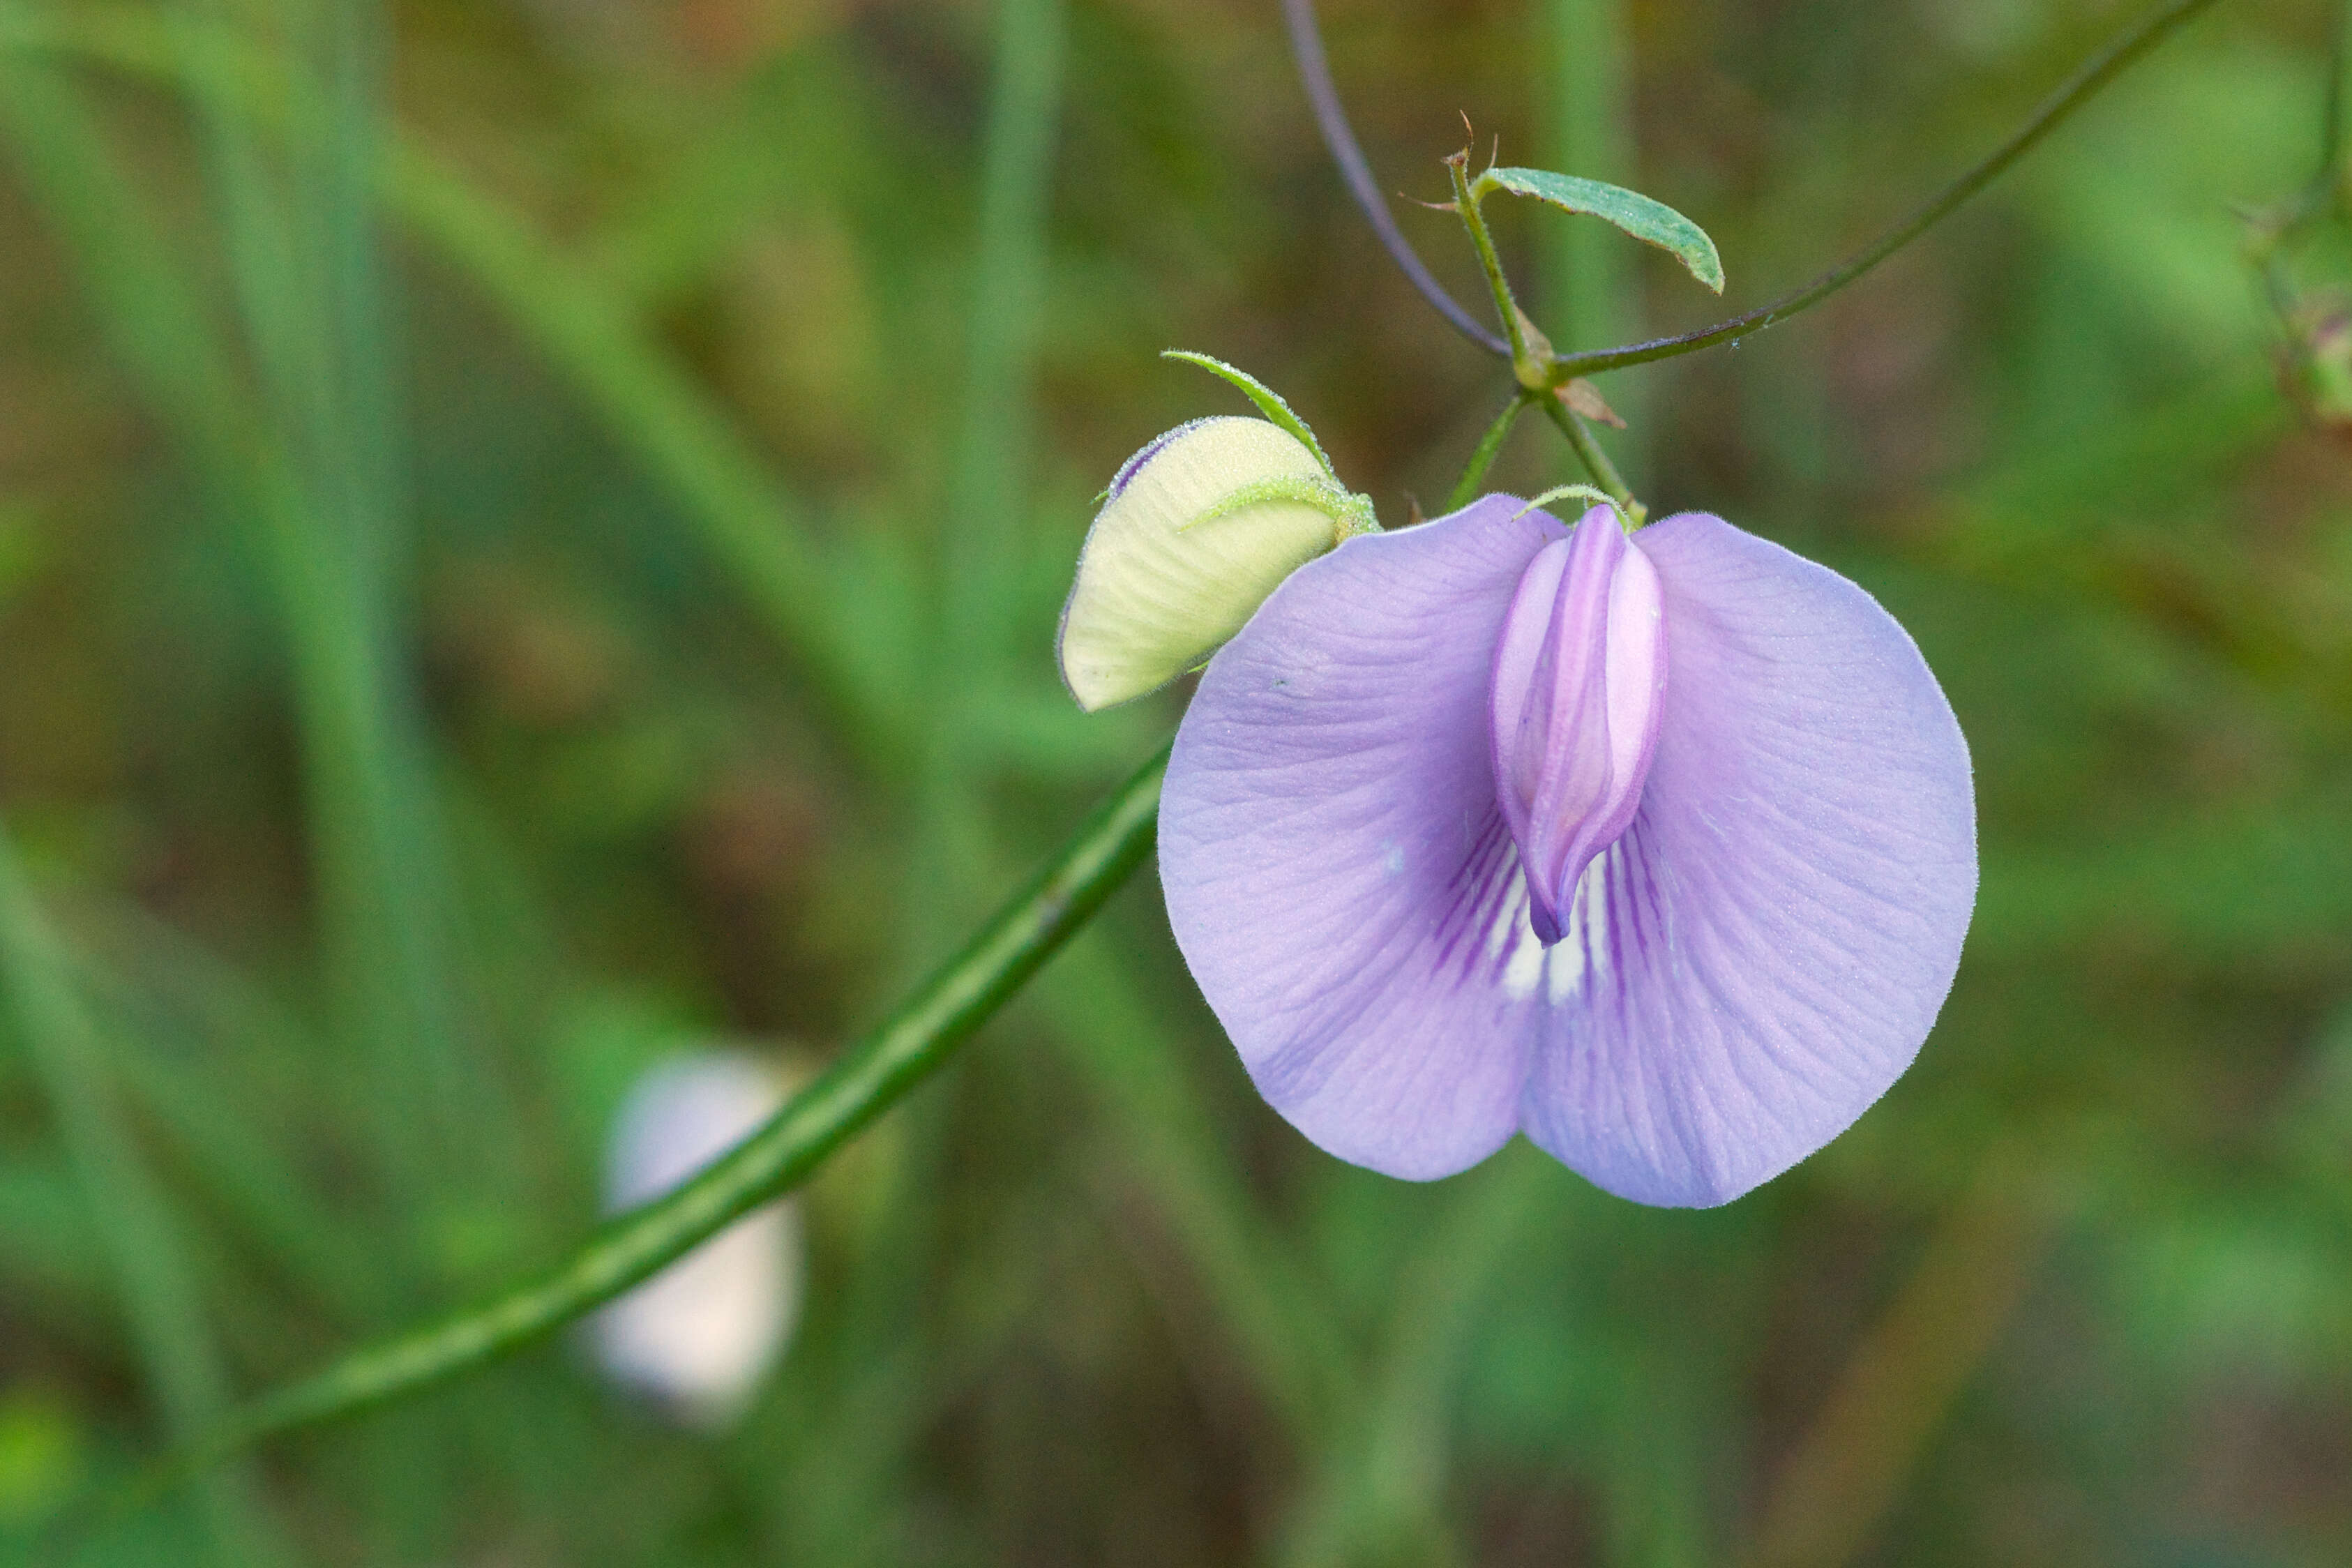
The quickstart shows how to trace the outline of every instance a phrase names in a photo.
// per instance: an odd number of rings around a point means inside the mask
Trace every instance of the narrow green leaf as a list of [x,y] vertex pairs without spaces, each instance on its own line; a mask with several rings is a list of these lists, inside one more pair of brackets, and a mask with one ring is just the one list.
[[1164,350],[1161,356],[1194,364],[1225,380],[1245,394],[1268,419],[1292,435],[1309,449],[1327,472],[1336,479],[1336,470],[1311,430],[1279,395],[1244,371],[1208,355],[1190,351]]
[[1604,183],[1536,169],[1502,168],[1485,171],[1471,185],[1474,199],[1482,199],[1496,189],[1537,199],[1571,212],[1601,217],[1629,236],[1675,255],[1696,279],[1720,295],[1726,280],[1716,246],[1705,231],[1685,216],[1643,195]]

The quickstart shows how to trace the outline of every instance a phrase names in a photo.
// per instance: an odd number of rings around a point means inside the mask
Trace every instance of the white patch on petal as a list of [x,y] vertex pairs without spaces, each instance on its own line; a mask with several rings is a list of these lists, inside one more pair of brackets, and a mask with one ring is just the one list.
[[1606,908],[1605,879],[1621,851],[1614,844],[1589,864],[1570,903],[1568,926],[1562,939],[1546,956],[1547,999],[1555,1006],[1565,1004],[1580,993],[1588,971],[1605,966]]
[[1401,875],[1405,868],[1405,859],[1402,849],[1392,840],[1384,840],[1382,844],[1382,867],[1385,873],[1391,878]]
[[1547,1002],[1558,1007],[1580,994],[1587,975],[1607,968],[1607,880],[1621,856],[1620,847],[1614,845],[1590,862],[1567,906],[1567,928],[1561,940],[1547,951],[1537,938],[1528,917],[1528,901],[1522,873],[1517,868],[1486,937],[1488,958],[1501,960],[1508,950],[1498,981],[1510,1000],[1524,1000],[1543,989]]
[[1597,973],[1605,972],[1609,963],[1607,880],[1615,871],[1621,857],[1620,840],[1592,860],[1580,879],[1575,914],[1571,918],[1572,935],[1578,942],[1591,967]]
[[1514,1000],[1523,1000],[1535,993],[1545,973],[1547,955],[1546,951],[1527,921],[1522,904],[1514,908],[1519,922],[1519,940],[1504,969],[1501,983],[1505,994]]
[[1555,1007],[1571,999],[1580,991],[1586,969],[1586,957],[1579,936],[1572,924],[1570,932],[1548,953],[1546,970],[1548,1001]]
[[1533,931],[1528,918],[1529,902],[1523,873],[1514,858],[1511,872],[1486,935],[1485,948],[1489,961],[1503,960],[1497,981],[1507,998],[1520,1001],[1534,994],[1542,980],[1545,959],[1544,949]]

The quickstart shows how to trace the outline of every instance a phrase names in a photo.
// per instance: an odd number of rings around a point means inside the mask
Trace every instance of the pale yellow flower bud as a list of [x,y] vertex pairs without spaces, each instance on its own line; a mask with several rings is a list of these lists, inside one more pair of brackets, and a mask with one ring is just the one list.
[[1168,433],[1132,458],[1115,479],[1086,540],[1060,627],[1059,654],[1063,676],[1082,709],[1091,711],[1145,694],[1199,664],[1236,632],[1283,578],[1350,533],[1370,528],[1370,504],[1340,489],[1307,446],[1265,419],[1227,416],[1198,420]]

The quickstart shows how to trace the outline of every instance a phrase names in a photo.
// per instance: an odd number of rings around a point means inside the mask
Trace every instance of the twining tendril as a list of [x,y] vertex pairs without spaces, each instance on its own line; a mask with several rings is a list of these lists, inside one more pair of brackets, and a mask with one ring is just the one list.
[[[2171,0],[2116,35],[2045,99],[2009,139],[1882,237],[1853,257],[1774,302],[1703,329],[1611,349],[1559,354],[1553,364],[1558,380],[1674,357],[1758,332],[1811,307],[1860,279],[1976,195],[2092,98],[2213,0]],[[1316,26],[1311,0],[1283,0],[1297,67],[1327,143],[1373,230],[1411,281],[1462,332],[1498,357],[1510,358],[1511,344],[1480,327],[1438,285],[1402,236],[1378,191],[1338,98]]]
[[1863,251],[1777,301],[1702,330],[1610,350],[1562,354],[1556,363],[1560,375],[1588,374],[1690,353],[1762,331],[1823,300],[1872,270],[1976,195],[2079,109],[2182,24],[2210,5],[2213,0],[2175,0],[2122,31],[2043,100],[2022,126],[1989,155]]
[[1399,228],[1373,177],[1339,99],[1310,0],[1282,0],[1297,68],[1328,149],[1368,223],[1408,280],[1462,335],[1497,356],[1508,357],[1509,344],[1484,327],[1440,285]]

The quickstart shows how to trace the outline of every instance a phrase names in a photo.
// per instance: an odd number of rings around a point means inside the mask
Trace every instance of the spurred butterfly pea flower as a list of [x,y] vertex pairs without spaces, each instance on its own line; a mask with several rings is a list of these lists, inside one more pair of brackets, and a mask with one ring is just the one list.
[[1182,954],[1263,1095],[1311,1140],[1339,1157],[1398,1176],[1433,1179],[1475,1164],[1519,1131],[1605,1189],[1650,1204],[1700,1205],[1727,1202],[1819,1149],[1879,1097],[1914,1058],[1948,991],[1973,904],[1977,876],[1969,754],[1949,706],[1910,637],[1864,591],[1837,574],[1707,514],[1676,514],[1627,537],[1606,507],[1570,528],[1507,496],[1408,530],[1355,537],[1289,574],[1208,665],[1176,740],[1160,812],[1160,869]]

